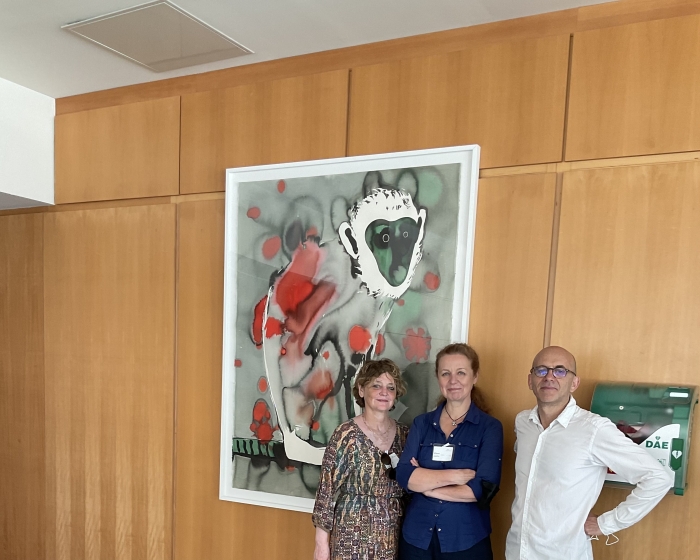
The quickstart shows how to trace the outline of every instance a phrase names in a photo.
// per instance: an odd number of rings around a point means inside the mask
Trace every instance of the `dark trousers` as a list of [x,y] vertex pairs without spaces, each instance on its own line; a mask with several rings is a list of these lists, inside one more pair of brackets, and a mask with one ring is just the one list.
[[487,537],[466,550],[454,552],[441,552],[440,545],[436,532],[434,530],[432,539],[428,549],[424,550],[408,543],[402,535],[399,545],[399,560],[493,560],[493,555],[490,541],[490,537]]

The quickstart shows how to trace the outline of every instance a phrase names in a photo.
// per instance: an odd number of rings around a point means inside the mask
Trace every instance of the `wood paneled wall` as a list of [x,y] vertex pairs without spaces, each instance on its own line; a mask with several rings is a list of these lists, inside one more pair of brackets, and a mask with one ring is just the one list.
[[[10,560],[103,559],[156,560],[233,559],[252,550],[266,558],[311,558],[313,533],[309,515],[218,501],[218,479],[223,269],[223,170],[228,167],[477,142],[483,146],[469,338],[483,356],[480,382],[506,432],[503,488],[492,509],[496,558],[502,557],[513,492],[512,421],[517,412],[535,403],[524,379],[534,352],[551,340],[577,353],[583,384],[577,397],[585,405],[599,379],[700,383],[695,367],[700,323],[697,312],[700,233],[698,102],[700,0],[624,0],[607,4],[191,76],[58,100],[56,130],[56,207],[0,216],[0,554]],[[641,524],[622,533],[614,548],[595,543],[596,558],[694,557],[700,537],[692,528],[700,519],[693,505],[700,482],[700,445],[693,446],[687,496],[670,496]],[[605,489],[596,509],[601,512],[617,503],[625,493]]]
[[116,107],[104,108],[57,116],[55,122],[55,200],[56,204],[159,196],[179,194],[180,101],[179,96]]
[[0,217],[0,558],[7,560],[43,559],[45,550],[45,473],[43,300],[43,216],[32,214]]
[[562,154],[569,43],[569,35],[500,43],[437,56],[406,59],[395,62],[353,69],[349,132],[349,155],[388,152],[456,145],[479,144],[482,148],[480,167],[485,168],[560,161]]
[[348,89],[348,71],[344,70],[241,86],[229,89],[204,92],[183,96],[182,109],[181,193],[224,191],[224,176],[226,168],[345,156]]
[[44,233],[46,476],[46,558],[53,560],[86,560],[106,558],[124,560],[170,560],[172,540],[173,431],[175,316],[175,207],[171,205],[145,206],[52,213],[45,216]]

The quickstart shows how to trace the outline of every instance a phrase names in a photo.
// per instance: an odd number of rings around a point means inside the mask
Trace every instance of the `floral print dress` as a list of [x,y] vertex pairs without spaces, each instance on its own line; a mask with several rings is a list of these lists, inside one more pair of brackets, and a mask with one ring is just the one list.
[[[314,525],[330,533],[330,560],[392,560],[396,559],[400,530],[400,519],[403,513],[401,499],[404,492],[395,480],[390,479],[381,461],[382,452],[352,419],[337,427],[327,445],[321,468],[321,475],[312,518]],[[397,423],[396,435],[389,452],[401,456],[409,428]]]

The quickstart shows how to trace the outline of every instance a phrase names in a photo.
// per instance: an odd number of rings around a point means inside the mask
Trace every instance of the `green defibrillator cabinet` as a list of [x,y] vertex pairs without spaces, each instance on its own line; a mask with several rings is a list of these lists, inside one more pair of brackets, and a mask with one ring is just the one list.
[[[608,418],[631,440],[645,449],[663,465],[669,468],[675,476],[674,489],[675,495],[683,495],[686,485],[687,466],[694,407],[698,401],[698,391],[696,386],[675,386],[648,384],[603,383],[596,385],[590,411]],[[609,472],[606,478],[606,484],[629,486],[626,481],[614,473]]]

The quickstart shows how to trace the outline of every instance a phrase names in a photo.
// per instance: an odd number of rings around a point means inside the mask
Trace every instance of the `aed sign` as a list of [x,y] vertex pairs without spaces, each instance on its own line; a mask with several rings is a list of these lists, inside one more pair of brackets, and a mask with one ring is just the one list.
[[[676,445],[683,442],[679,439],[680,433],[680,424],[670,424],[660,428],[651,434],[638,444],[643,448],[661,464],[667,468],[671,474],[676,475],[673,471],[680,468],[683,451],[682,445]],[[606,477],[606,481],[623,482],[627,482],[627,480],[616,474],[609,471]]]

